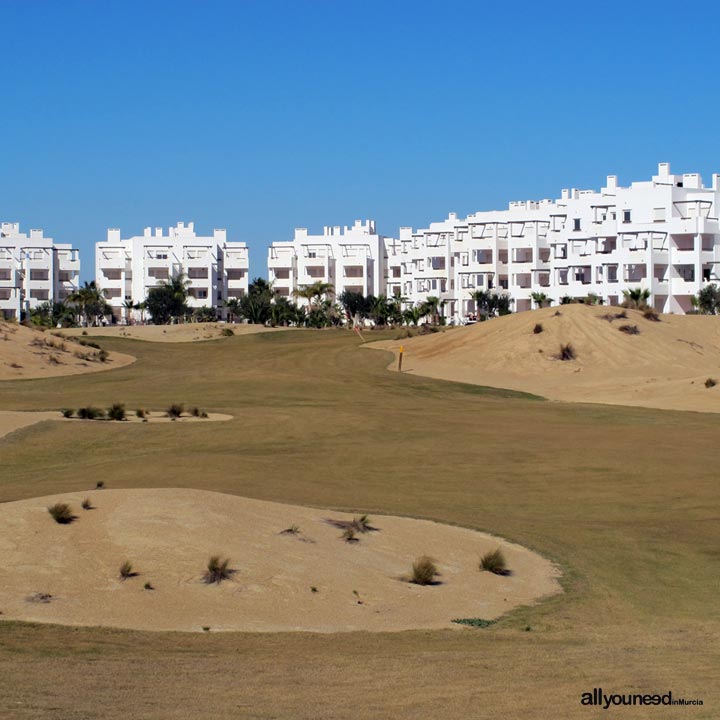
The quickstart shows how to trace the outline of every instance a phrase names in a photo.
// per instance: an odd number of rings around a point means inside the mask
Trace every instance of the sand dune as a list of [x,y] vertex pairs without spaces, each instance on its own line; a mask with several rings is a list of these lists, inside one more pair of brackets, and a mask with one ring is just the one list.
[[[202,491],[181,489],[103,490],[83,494],[71,493],[4,504],[0,541],[0,608],[3,618],[74,625],[98,625],[147,630],[216,631],[309,631],[394,630],[455,627],[450,620],[459,617],[497,618],[512,608],[560,591],[557,570],[550,562],[523,547],[467,529],[407,518],[373,515],[372,522],[378,531],[364,533],[356,544],[343,542],[340,529],[327,523],[327,519],[351,519],[350,514],[279,504]],[[413,559],[425,553],[435,556],[441,572],[440,585],[422,587],[405,581]],[[228,556],[235,574],[221,585],[205,585],[201,577],[211,554]],[[479,555],[500,546],[514,575],[502,577],[478,570]],[[78,519],[70,525],[58,525],[48,514],[47,507],[56,502],[69,502]],[[120,581],[119,566],[129,559],[140,575]],[[294,524],[301,528],[298,536],[280,533]],[[81,510],[82,498],[89,497],[95,509]],[[155,589],[143,588],[148,581]],[[48,602],[37,601],[45,594]]]
[[97,349],[80,344],[76,341],[13,323],[0,321],[0,380],[38,378],[51,377],[101,371],[124,366],[136,361],[132,355],[110,352],[105,362],[101,362],[97,357]]
[[[531,392],[555,400],[613,404],[708,412],[720,412],[720,317],[661,315],[659,323],[646,319],[640,311],[626,310],[627,318],[614,318],[621,308],[574,305],[520,313],[464,328],[397,341],[382,341],[371,346],[396,351],[401,344],[405,346],[404,371],[437,378]],[[561,344],[571,343],[577,359],[565,362],[556,359]],[[640,334],[628,334],[619,330],[622,326],[636,327]],[[707,378],[718,380],[718,387],[705,388]],[[539,322],[543,331],[536,335],[533,330]]]
[[[217,339],[223,337],[222,331],[229,327],[235,335],[245,335],[285,330],[289,328],[274,328],[251,324],[197,323],[188,323],[175,325],[144,325],[95,327],[87,329],[87,334],[94,336],[119,337],[152,342],[188,342]],[[78,327],[61,331],[66,335],[73,336],[82,334],[83,330]]]

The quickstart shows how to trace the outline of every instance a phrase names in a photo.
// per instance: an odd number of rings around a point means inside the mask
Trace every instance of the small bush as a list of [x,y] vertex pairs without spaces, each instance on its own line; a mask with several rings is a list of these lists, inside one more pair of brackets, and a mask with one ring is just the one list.
[[65,418],[72,418],[74,414],[75,411],[72,409],[65,408],[61,410],[62,416]]
[[560,345],[560,350],[556,358],[562,361],[571,361],[576,359],[576,353],[573,347],[570,343]]
[[65,503],[57,503],[47,508],[52,518],[59,524],[71,524],[76,518],[73,514],[69,505]]
[[345,542],[350,543],[355,543],[360,541],[356,536],[357,531],[352,527],[346,527],[343,532],[341,537]]
[[208,419],[209,416],[207,412],[203,411],[202,410],[199,417],[202,419]]
[[474,627],[485,628],[492,625],[497,621],[491,620],[487,620],[479,618],[458,618],[451,621],[454,623]]
[[624,324],[626,325],[619,326],[618,330],[626,334],[632,335],[636,335],[640,334],[639,328],[635,325]]
[[108,410],[107,414],[109,419],[115,421],[122,421],[126,420],[126,415],[125,408],[124,404],[118,403],[114,403]]
[[166,413],[167,417],[174,419],[180,418],[184,410],[184,406],[181,404],[173,404],[167,408]]
[[136,416],[140,419],[144,419],[150,414],[147,410],[139,408],[135,412]]
[[52,594],[46,593],[42,593],[38,592],[26,598],[26,602],[37,603],[41,603],[45,604],[50,603],[53,598]]
[[125,580],[138,575],[138,573],[133,571],[133,564],[129,561],[124,561],[120,567],[119,571],[119,575],[121,580]]
[[653,308],[649,307],[645,307],[642,311],[644,318],[651,321],[658,322],[661,320],[657,312]]
[[508,570],[504,556],[501,550],[498,548],[495,550],[487,553],[481,558],[479,566],[481,570],[490,572],[499,575],[509,575],[510,571]]
[[83,330],[81,334],[84,336],[87,336],[88,334],[87,330]]
[[90,406],[83,407],[78,409],[77,414],[79,418],[84,419],[92,420],[97,419],[101,419],[104,417],[104,413],[101,409]]
[[197,407],[192,407],[189,412],[191,416],[197,418],[201,417],[202,411]]
[[234,336],[234,331],[230,328],[225,327],[221,331],[221,336],[228,337]]
[[293,525],[285,529],[280,532],[281,535],[297,535],[301,533],[300,527],[297,525]]
[[100,480],[101,481],[97,481],[96,485],[96,489],[103,489],[105,485],[104,481]]
[[562,316],[562,314],[560,310],[556,310],[552,317],[555,317]]
[[102,349],[100,349],[97,353],[97,358],[101,363],[105,363],[108,359],[109,358],[109,354],[106,350]]
[[318,593],[318,588],[315,586],[311,586],[310,589],[312,593]]
[[438,573],[437,567],[432,559],[427,556],[421,556],[414,561],[412,568],[412,575],[411,582],[420,585],[429,585],[434,583],[435,577]]
[[230,578],[235,571],[229,568],[229,559],[221,559],[220,556],[212,556],[208,562],[206,571],[203,576],[203,582],[206,584],[218,584],[225,580]]
[[704,384],[707,389],[711,388],[716,386],[718,381],[713,378],[707,378]]
[[543,332],[543,327],[541,323],[536,323],[533,329],[533,333],[535,334],[539,334]]
[[94,509],[90,499],[86,498],[82,501],[81,506],[83,510],[89,510]]
[[352,522],[352,528],[358,532],[362,533],[366,533],[374,529],[371,525],[369,516],[366,513],[358,518],[354,518]]
[[151,591],[155,589],[153,585],[149,582],[145,582],[143,588],[145,590]]

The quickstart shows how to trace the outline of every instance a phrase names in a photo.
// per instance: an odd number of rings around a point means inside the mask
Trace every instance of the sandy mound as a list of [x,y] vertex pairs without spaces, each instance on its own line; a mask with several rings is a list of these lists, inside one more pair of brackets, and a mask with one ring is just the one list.
[[95,423],[100,422],[104,425],[113,426],[123,426],[140,423],[163,423],[176,422],[182,424],[200,422],[226,421],[233,419],[232,415],[217,413],[207,413],[207,417],[195,417],[186,414],[174,420],[168,417],[161,411],[151,411],[148,417],[144,419],[137,417],[133,411],[129,410],[125,421],[83,420],[76,417],[65,418],[60,411],[43,411],[39,412],[27,411],[8,411],[0,410],[0,438],[16,430],[47,420],[55,420],[65,422],[86,423],[91,422]]
[[0,380],[40,378],[77,374],[111,369],[127,365],[135,361],[134,356],[118,353],[109,353],[105,362],[99,361],[97,348],[82,345],[75,341],[57,336],[48,331],[44,332],[16,324],[0,321]]
[[[244,324],[198,323],[186,324],[157,326],[150,325],[97,327],[87,329],[87,335],[98,336],[117,337],[154,342],[187,342],[217,339],[223,337],[222,331],[229,327],[235,335],[244,335],[285,330],[288,328],[271,328],[260,325]],[[74,328],[61,331],[66,335],[70,336],[82,334],[83,330],[79,328]]]
[[[550,562],[520,546],[466,529],[400,517],[372,516],[375,531],[362,534],[359,543],[345,543],[338,528],[327,523],[327,519],[351,519],[351,515],[194,490],[156,489],[148,490],[98,490],[82,495],[72,493],[4,504],[0,540],[0,610],[3,618],[77,625],[99,625],[148,630],[302,631],[394,630],[450,627],[453,617],[496,618],[512,608],[560,591],[556,570]],[[426,552],[438,560],[441,584],[422,587],[404,581],[413,560]],[[204,585],[201,577],[212,553],[229,557],[235,575],[219,585]],[[514,574],[505,578],[478,570],[478,556],[500,545]],[[55,524],[46,509],[55,502],[69,502],[78,519],[70,525]],[[121,564],[129,559],[140,575],[121,581],[118,576]],[[81,510],[82,498],[89,497],[96,509]],[[293,525],[301,527],[298,536],[280,533]],[[148,582],[156,589],[143,589]]]
[[[401,344],[405,347],[403,371],[437,378],[531,392],[553,400],[629,405],[669,409],[720,412],[720,317],[661,315],[659,323],[648,320],[638,311],[626,310],[627,318],[615,318],[622,308],[568,305],[520,313],[464,328],[398,341],[384,341],[371,345],[396,352]],[[554,359],[563,343],[571,343],[576,353],[576,360],[564,362]],[[708,377],[719,381],[718,387],[705,388]],[[638,329],[639,335],[619,331],[622,326]],[[538,322],[544,330],[536,335],[533,330]]]

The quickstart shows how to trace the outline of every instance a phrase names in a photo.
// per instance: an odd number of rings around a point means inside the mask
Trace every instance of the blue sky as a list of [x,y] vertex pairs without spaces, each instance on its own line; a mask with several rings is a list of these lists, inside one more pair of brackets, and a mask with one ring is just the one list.
[[266,275],[266,245],[292,237],[293,227],[350,224],[357,218],[376,218],[380,232],[395,236],[400,225],[422,226],[456,212],[503,208],[511,200],[557,197],[562,187],[600,188],[607,174],[617,174],[622,184],[652,176],[659,161],[670,161],[675,172],[720,172],[720,95],[717,91],[719,4],[701,1],[689,6],[663,2],[541,3],[318,1],[88,1],[0,0],[0,219],[46,229],[46,234],[81,248],[84,280],[93,278],[93,243],[104,238],[106,227],[121,227],[124,236],[140,233],[143,227],[193,220],[200,232],[226,226],[230,239],[249,243],[252,275]]

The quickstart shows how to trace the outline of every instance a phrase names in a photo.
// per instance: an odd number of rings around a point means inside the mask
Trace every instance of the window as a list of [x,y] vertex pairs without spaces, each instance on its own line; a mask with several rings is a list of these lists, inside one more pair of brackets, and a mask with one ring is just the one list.
[[580,231],[581,229],[581,219],[579,218],[575,218],[574,221],[574,228],[573,226],[574,231]]
[[629,210],[624,210],[623,213],[623,223],[630,223],[631,221],[631,211]]
[[654,222],[661,222],[665,221],[665,208],[663,207],[661,208],[654,208]]
[[206,289],[199,289],[198,288],[196,297],[199,299],[206,299],[208,295],[208,293]]

